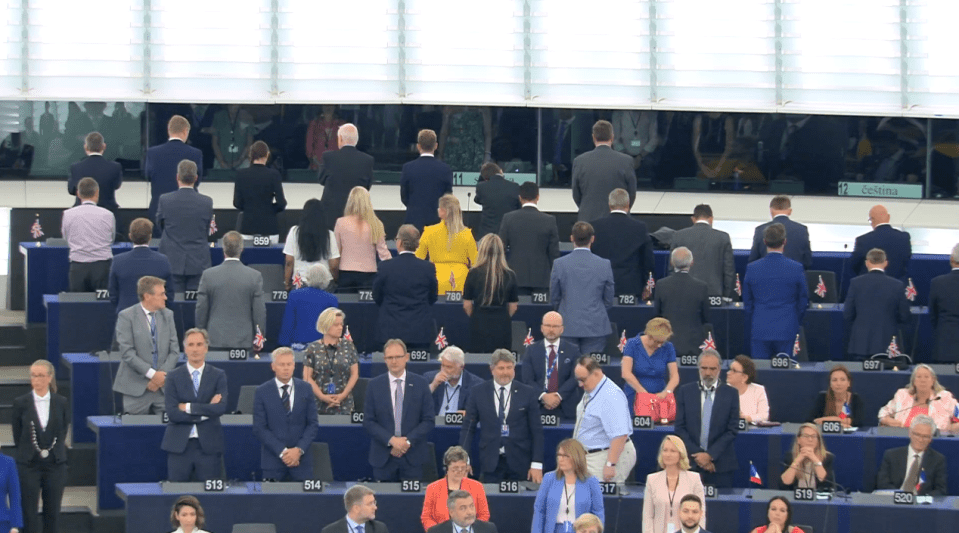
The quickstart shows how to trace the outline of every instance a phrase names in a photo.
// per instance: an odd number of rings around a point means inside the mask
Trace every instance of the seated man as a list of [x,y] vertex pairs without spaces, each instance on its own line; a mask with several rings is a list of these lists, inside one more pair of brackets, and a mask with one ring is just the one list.
[[850,339],[847,353],[853,358],[861,360],[878,353],[884,353],[890,344],[892,337],[897,336],[900,327],[907,324],[910,318],[909,303],[905,295],[905,287],[902,282],[886,274],[885,269],[888,264],[884,250],[874,248],[867,253],[865,262],[869,272],[851,280],[844,307],[843,313]]
[[432,393],[437,415],[442,415],[452,412],[461,412],[465,414],[466,406],[472,387],[481,383],[482,379],[465,369],[465,356],[463,351],[455,346],[449,346],[440,353],[439,358],[441,369],[424,373],[424,378],[430,383],[429,387]]
[[164,280],[169,302],[173,300],[173,286],[169,259],[165,255],[153,250],[149,246],[152,237],[153,223],[145,218],[137,218],[130,223],[128,235],[133,245],[132,249],[128,252],[118,254],[114,257],[109,275],[109,292],[111,301],[116,308],[117,313],[137,303],[137,283],[140,278],[147,275],[157,277]]
[[541,327],[544,339],[527,346],[524,356],[520,381],[533,388],[538,394],[542,414],[555,414],[566,419],[576,419],[576,407],[582,397],[573,371],[581,354],[575,345],[561,338],[564,330],[562,317],[558,312],[550,311],[543,316]]
[[497,527],[491,522],[486,522],[476,519],[476,510],[472,495],[464,490],[452,490],[448,496],[447,503],[450,519],[430,528],[426,533],[497,533]]
[[927,415],[917,415],[912,420],[909,431],[910,444],[905,447],[894,448],[885,451],[880,469],[877,475],[876,490],[900,490],[914,493],[918,495],[945,496],[948,492],[946,460],[943,454],[929,447],[936,429],[935,421]]
[[109,275],[113,255],[111,247],[115,238],[116,224],[114,215],[107,209],[97,206],[99,195],[99,186],[93,178],[82,178],[77,185],[77,194],[80,204],[65,211],[62,218],[61,232],[69,247],[69,291],[74,292],[93,292],[99,289],[108,289]]
[[385,523],[374,520],[377,508],[374,491],[363,485],[354,485],[344,493],[344,502],[347,513],[345,517],[324,527],[320,533],[389,533]]

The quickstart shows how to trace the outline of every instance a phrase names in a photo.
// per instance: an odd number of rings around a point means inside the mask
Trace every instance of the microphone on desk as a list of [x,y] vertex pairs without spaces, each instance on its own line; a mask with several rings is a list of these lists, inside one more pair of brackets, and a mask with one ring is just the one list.
[[[851,492],[846,488],[828,477],[821,481],[817,480],[817,486],[816,491],[820,492],[818,484],[823,483],[828,484],[832,489],[834,497],[842,497],[848,500],[851,498]],[[822,529],[823,533],[826,533],[828,524],[829,512],[823,512],[824,520]],[[804,473],[806,472],[785,462],[781,462],[781,465],[785,466],[790,469],[798,470]],[[833,472],[833,479],[835,476],[835,472]]]
[[941,399],[941,395],[937,395],[928,399],[923,403],[919,404],[915,404],[909,407],[898,410],[886,416],[895,419],[897,415],[903,412],[909,411],[918,405],[924,405],[928,407],[932,402],[937,401]]
[[471,212],[471,198],[472,194],[471,192],[467,192],[467,209],[466,226],[469,227],[469,216]]
[[848,256],[846,252],[848,248],[848,243],[844,243],[843,248],[843,259],[841,263],[841,268],[839,272],[839,281],[837,295],[837,302],[839,302],[842,295],[843,284],[845,272]]

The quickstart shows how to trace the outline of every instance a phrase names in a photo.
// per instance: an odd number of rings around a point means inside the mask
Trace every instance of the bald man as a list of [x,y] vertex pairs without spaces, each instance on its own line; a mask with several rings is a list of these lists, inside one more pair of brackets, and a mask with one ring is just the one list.
[[319,170],[319,183],[324,186],[321,200],[323,204],[327,227],[333,229],[337,218],[342,217],[349,194],[353,187],[362,186],[368,190],[372,187],[374,158],[355,149],[359,138],[356,126],[348,123],[339,127],[337,135],[339,149],[323,153]]
[[543,339],[527,346],[523,359],[520,381],[534,389],[540,402],[542,414],[555,414],[567,419],[576,419],[576,407],[582,397],[573,372],[580,355],[579,349],[575,344],[561,339],[564,329],[562,316],[557,311],[550,311],[543,316],[541,327]]
[[904,283],[908,283],[908,264],[912,253],[910,236],[908,232],[897,230],[890,225],[890,216],[886,208],[882,205],[876,205],[869,210],[869,222],[873,230],[856,238],[854,249],[851,258],[852,267],[855,274],[859,275],[868,272],[865,263],[866,255],[871,249],[876,248],[883,250],[886,254],[887,264],[885,271],[889,276],[898,279]]

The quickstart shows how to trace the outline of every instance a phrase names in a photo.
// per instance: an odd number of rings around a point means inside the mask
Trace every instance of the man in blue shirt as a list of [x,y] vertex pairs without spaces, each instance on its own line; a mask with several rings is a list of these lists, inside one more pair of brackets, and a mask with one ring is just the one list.
[[576,423],[573,436],[585,447],[588,472],[602,481],[624,483],[636,462],[636,451],[634,445],[629,438],[632,432],[631,418],[625,394],[614,382],[605,376],[599,364],[591,356],[584,356],[579,359],[574,371],[578,383],[584,390],[583,399],[577,407]]

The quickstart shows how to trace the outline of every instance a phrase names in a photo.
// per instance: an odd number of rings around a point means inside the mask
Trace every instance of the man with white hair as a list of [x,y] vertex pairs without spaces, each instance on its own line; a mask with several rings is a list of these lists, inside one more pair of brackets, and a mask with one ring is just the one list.
[[945,456],[929,446],[935,434],[936,426],[935,420],[927,415],[917,415],[912,420],[909,430],[909,446],[890,449],[885,452],[877,478],[876,490],[900,490],[914,493],[918,495],[943,496],[948,493],[947,474],[947,466]]
[[442,415],[453,412],[465,412],[466,405],[472,387],[483,382],[481,378],[465,369],[465,356],[463,350],[455,346],[449,346],[439,354],[440,369],[425,373],[424,378],[430,383],[429,387],[436,407],[437,415]]
[[704,325],[709,322],[709,297],[708,284],[688,274],[694,262],[693,254],[687,247],[678,247],[671,252],[670,259],[674,274],[658,281],[654,296],[654,316],[665,318],[670,321],[674,334],[672,339],[677,355],[697,355],[700,345],[705,338]]
[[339,150],[330,151],[323,153],[319,170],[319,183],[324,186],[322,200],[328,228],[335,227],[336,219],[342,216],[349,194],[353,187],[361,186],[369,190],[372,186],[374,158],[356,149],[359,136],[355,125],[348,123],[339,127],[337,134]]
[[959,351],[955,350],[959,343],[959,243],[952,250],[950,257],[951,272],[932,278],[930,289],[929,304],[930,319],[935,332],[935,340],[934,361],[944,363],[959,362]]

